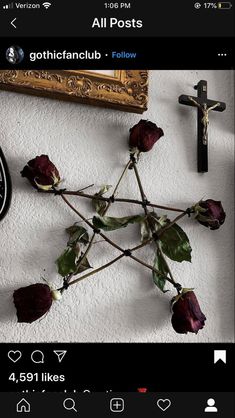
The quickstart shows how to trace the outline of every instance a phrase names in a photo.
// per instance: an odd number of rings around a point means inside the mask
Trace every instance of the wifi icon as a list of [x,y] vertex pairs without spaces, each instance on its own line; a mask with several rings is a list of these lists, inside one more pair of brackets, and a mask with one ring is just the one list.
[[46,10],[47,9],[51,6],[51,3],[49,2],[45,2],[42,4]]

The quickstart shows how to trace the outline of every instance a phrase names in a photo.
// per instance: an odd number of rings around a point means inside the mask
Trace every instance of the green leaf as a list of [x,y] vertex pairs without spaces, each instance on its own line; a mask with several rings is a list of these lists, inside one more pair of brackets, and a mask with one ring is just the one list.
[[[92,268],[87,258],[85,256],[81,264],[80,263],[79,259],[77,263],[77,268],[75,274],[73,275],[76,275],[82,272],[83,272],[88,269]],[[80,259],[80,261],[83,256],[84,255],[81,255]],[[78,266],[79,264],[79,268]]]
[[112,189],[112,185],[104,185],[99,191],[97,194],[101,196],[106,193],[110,190],[111,187]]
[[161,235],[159,239],[161,242],[161,248],[165,255],[171,259],[178,262],[187,261],[191,262],[191,253],[192,249],[188,238],[186,234],[181,227],[176,224],[174,224]]
[[110,231],[115,230],[126,227],[128,224],[132,223],[138,223],[144,220],[145,216],[141,215],[137,215],[135,216],[131,216],[119,218],[104,216],[103,217],[99,216],[94,216],[93,219],[93,224],[96,228],[101,229],[105,231]]
[[107,202],[106,202],[102,200],[92,199],[92,201],[93,207],[98,214],[102,216],[105,212],[107,206]]
[[[107,204],[105,201],[93,198],[92,201],[92,203],[93,207],[98,214],[102,216],[104,214]],[[110,185],[104,185],[99,191],[99,192],[94,195],[96,197],[103,196],[103,194],[107,193],[112,186]]]
[[66,229],[66,231],[69,235],[70,236],[69,240],[67,244],[69,246],[74,246],[79,242],[83,243],[83,244],[87,245],[89,241],[89,236],[87,231],[84,227],[80,226],[75,223],[75,224],[70,227]]
[[163,227],[167,225],[167,215],[164,215],[160,217],[154,212],[150,212],[152,213],[149,213],[148,218],[149,225],[151,226],[152,230],[157,232],[161,227]]
[[75,249],[70,247],[66,249],[56,261],[58,272],[62,277],[66,277],[68,275],[75,272],[76,270],[76,263],[77,253]]
[[166,292],[164,289],[166,281],[166,280],[163,276],[163,275],[166,276],[168,275],[168,269],[165,260],[163,259],[159,250],[157,250],[155,258],[153,267],[163,274],[162,276],[154,271],[153,272],[153,280],[155,284],[161,291],[165,293]]
[[144,242],[151,238],[152,234],[151,235],[151,230],[149,226],[148,221],[146,219],[140,222],[141,243],[142,242]]
[[65,277],[72,273],[76,275],[86,270],[91,268],[87,258],[85,257],[80,265],[80,261],[83,256],[83,253],[78,260],[78,254],[77,247],[72,248],[70,247],[66,249],[56,261],[56,262],[58,269],[58,273],[63,277]]
[[157,217],[157,221],[160,226],[161,227],[162,227],[166,226],[169,220],[168,221],[167,215],[162,215],[161,217]]

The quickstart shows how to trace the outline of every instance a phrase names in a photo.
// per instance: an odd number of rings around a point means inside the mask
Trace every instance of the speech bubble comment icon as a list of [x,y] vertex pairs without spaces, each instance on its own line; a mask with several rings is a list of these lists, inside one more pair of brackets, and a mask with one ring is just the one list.
[[38,364],[40,363],[44,363],[44,356],[43,352],[39,350],[34,350],[36,351],[33,351],[31,355],[31,359],[34,363]]

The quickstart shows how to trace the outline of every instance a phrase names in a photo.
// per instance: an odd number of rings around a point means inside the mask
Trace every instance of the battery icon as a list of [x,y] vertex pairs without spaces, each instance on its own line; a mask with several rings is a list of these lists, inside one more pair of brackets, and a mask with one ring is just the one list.
[[220,9],[225,9],[223,10],[227,9],[228,10],[232,8],[232,3],[230,2],[220,2],[218,3],[217,4],[217,8]]

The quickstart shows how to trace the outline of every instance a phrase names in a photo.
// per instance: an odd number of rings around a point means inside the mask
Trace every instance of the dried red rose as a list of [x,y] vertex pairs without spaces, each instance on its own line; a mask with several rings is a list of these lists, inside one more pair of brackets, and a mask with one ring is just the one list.
[[57,186],[60,181],[60,176],[58,171],[54,164],[52,163],[47,155],[41,155],[29,161],[26,165],[21,172],[22,177],[26,177],[35,189],[49,190],[53,187]]
[[172,321],[172,325],[174,329],[177,333],[183,333],[187,334],[187,332],[198,333],[198,331],[204,327],[206,318],[202,312],[195,294],[193,291],[185,291],[183,289],[182,293],[174,298],[172,302],[172,308],[173,312]]
[[130,148],[136,148],[141,152],[146,152],[151,150],[156,142],[160,139],[159,138],[163,136],[164,134],[163,130],[160,128],[154,123],[150,121],[146,120],[140,120],[137,124],[133,126],[130,130],[129,144]]
[[53,299],[51,290],[49,286],[45,284],[35,284],[25,287],[23,287],[15,291],[13,295],[14,302],[17,312],[18,322],[32,323],[41,317],[48,312],[52,304]]
[[207,199],[206,201],[201,201],[195,206],[196,218],[200,224],[210,228],[212,230],[218,229],[224,222],[225,220],[226,214],[220,201],[216,201],[211,199]]

